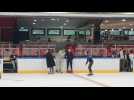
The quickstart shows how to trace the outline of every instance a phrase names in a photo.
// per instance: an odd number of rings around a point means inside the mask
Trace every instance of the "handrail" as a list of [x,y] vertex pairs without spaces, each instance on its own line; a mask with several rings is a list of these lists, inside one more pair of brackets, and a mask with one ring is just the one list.
[[[112,45],[109,49],[107,46],[103,45],[97,45],[99,46],[93,45],[79,45],[79,46],[75,48],[75,56],[82,56],[86,55],[86,52],[89,51],[92,56],[101,56],[103,57],[112,56],[113,51],[117,51],[115,52],[119,53],[120,48],[124,48],[128,50],[132,50],[130,49],[134,50],[134,45]],[[12,53],[13,52],[17,54],[17,56],[21,56],[20,57],[25,55],[26,52],[27,56],[38,56],[40,57],[45,55],[47,50],[50,49],[52,49],[54,52],[56,48],[52,46],[53,47],[49,46],[46,46],[48,47],[36,47],[30,48],[26,47],[18,48],[20,47],[15,48],[11,47],[5,47],[7,48],[1,47],[0,50],[0,56],[3,57],[4,57],[4,56],[6,52],[10,52],[8,53],[10,54],[7,53],[7,56],[8,54],[10,56]]]

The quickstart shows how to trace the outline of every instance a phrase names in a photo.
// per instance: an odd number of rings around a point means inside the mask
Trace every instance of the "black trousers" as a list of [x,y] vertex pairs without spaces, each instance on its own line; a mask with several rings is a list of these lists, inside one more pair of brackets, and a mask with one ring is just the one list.
[[90,62],[89,66],[88,67],[90,75],[91,74],[93,73],[92,68],[93,62]]
[[72,67],[73,61],[71,60],[67,60],[67,71],[68,71],[70,65],[71,71],[73,70],[73,65]]
[[120,59],[120,72],[122,72],[127,71],[128,65],[128,61],[125,59]]
[[120,72],[131,72],[132,68],[131,70],[131,61],[130,61],[126,59],[121,59],[120,62]]

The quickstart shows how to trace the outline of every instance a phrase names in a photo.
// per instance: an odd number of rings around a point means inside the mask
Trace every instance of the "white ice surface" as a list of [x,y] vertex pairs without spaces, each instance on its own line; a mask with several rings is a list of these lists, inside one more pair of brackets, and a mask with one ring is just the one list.
[[2,79],[0,81],[0,87],[119,87],[134,87],[134,73],[120,73],[116,74],[96,74],[93,76],[88,77],[86,74],[56,74],[52,75],[42,74],[4,74],[2,75]]

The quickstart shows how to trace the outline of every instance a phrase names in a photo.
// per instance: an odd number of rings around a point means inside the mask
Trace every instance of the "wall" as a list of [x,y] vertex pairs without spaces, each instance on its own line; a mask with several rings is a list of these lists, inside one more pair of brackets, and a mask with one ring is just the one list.
[[0,76],[1,74],[1,73],[3,69],[3,59],[0,59]]
[[9,41],[13,40],[14,32],[17,24],[17,20],[16,17],[0,17],[0,32],[1,40],[4,41],[8,42]]
[[[46,60],[44,59],[36,59],[30,58],[25,59],[21,58],[23,59],[18,59],[18,72],[23,73],[28,73],[26,72],[30,73],[39,72],[39,73],[46,72],[47,70],[46,64]],[[118,72],[119,70],[119,59],[105,58],[96,58],[95,60],[94,58],[95,63],[93,67],[93,68],[95,71],[96,72]],[[85,72],[89,71],[86,69],[89,67],[85,66],[86,59],[84,58],[76,58],[75,60],[74,58],[74,62],[73,64],[75,72]],[[64,61],[63,65],[65,72],[66,70],[66,61]]]

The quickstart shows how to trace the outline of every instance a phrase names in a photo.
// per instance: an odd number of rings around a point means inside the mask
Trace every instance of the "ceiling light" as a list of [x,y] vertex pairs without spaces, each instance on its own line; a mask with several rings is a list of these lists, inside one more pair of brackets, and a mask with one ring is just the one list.
[[127,21],[125,20],[127,19],[122,19],[123,22]]
[[55,18],[51,18],[52,22],[53,21],[57,20]]
[[57,22],[58,21],[61,19],[57,18]]
[[34,19],[34,22],[37,22],[37,19]]
[[33,24],[35,25],[37,23],[34,22]]
[[106,20],[103,22],[107,23],[110,21]]

